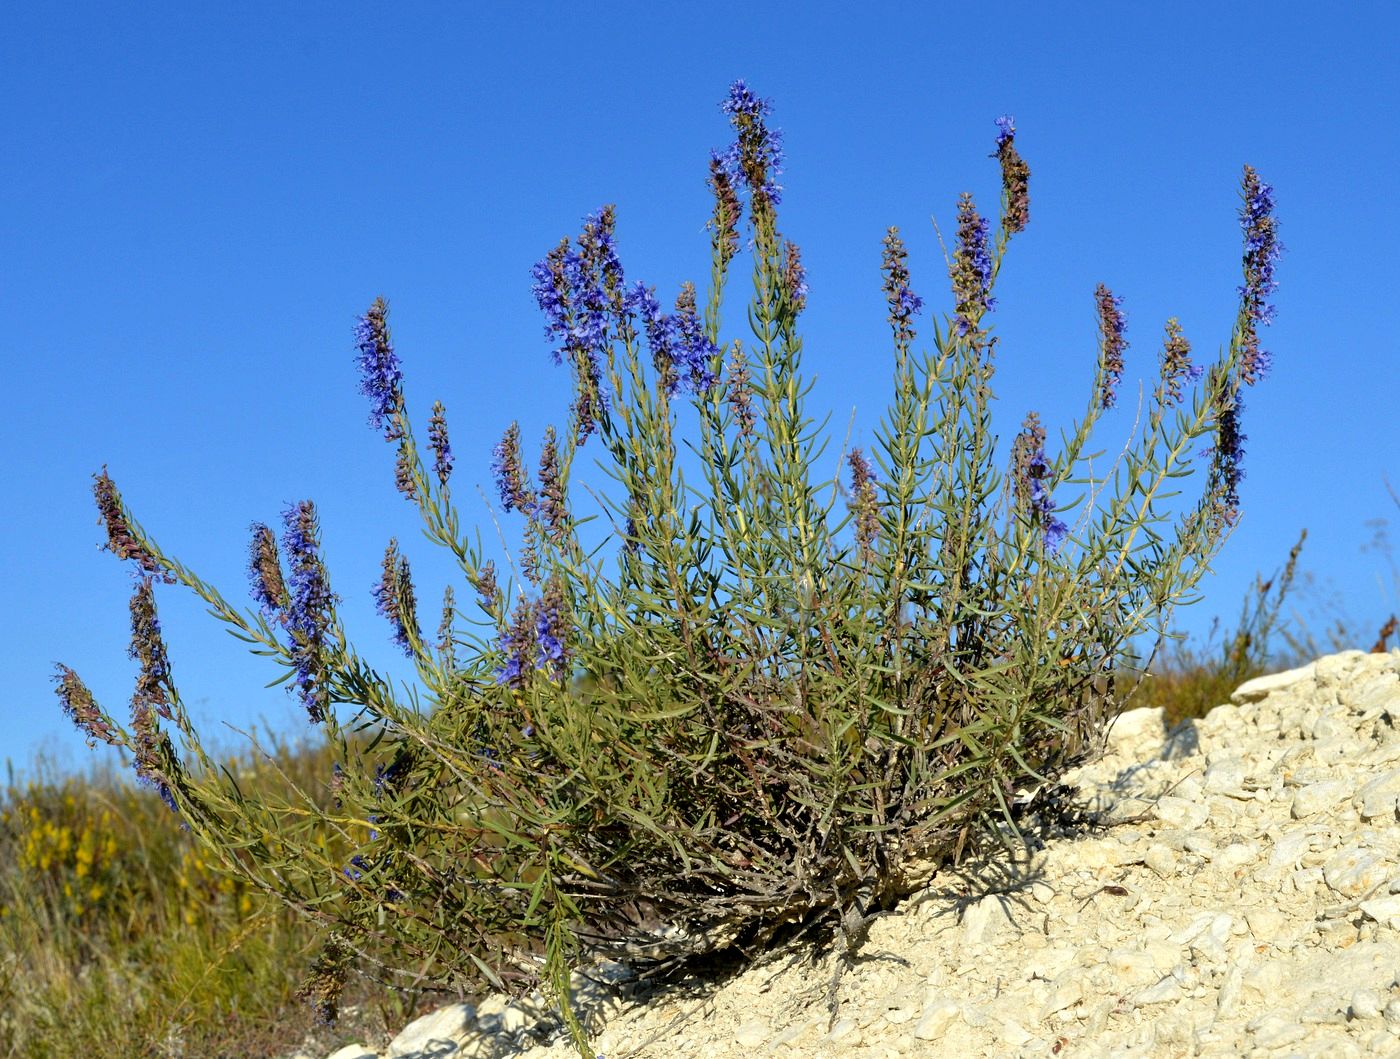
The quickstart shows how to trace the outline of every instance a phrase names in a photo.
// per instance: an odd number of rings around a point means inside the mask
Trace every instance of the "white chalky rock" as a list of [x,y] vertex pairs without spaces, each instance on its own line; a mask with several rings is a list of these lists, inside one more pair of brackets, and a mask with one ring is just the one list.
[[1352,996],[1350,1004],[1350,1013],[1353,1018],[1360,1019],[1370,1019],[1379,1016],[1382,1010],[1379,998],[1375,992],[1370,990],[1358,990]]
[[1268,1013],[1250,1021],[1246,1028],[1250,1033],[1256,1045],[1266,1048],[1282,1048],[1301,1039],[1306,1035],[1306,1029],[1295,1020],[1276,1013]]
[[1177,866],[1176,856],[1169,847],[1159,843],[1149,848],[1144,855],[1144,863],[1159,876],[1165,878],[1175,874]]
[[1397,800],[1400,796],[1400,769],[1391,769],[1375,777],[1360,787],[1353,796],[1353,804],[1357,806],[1363,819],[1367,819],[1394,814],[1396,810]]
[[1388,896],[1361,902],[1360,909],[1367,917],[1392,929],[1400,929],[1400,894],[1393,894]]
[[1182,983],[1173,975],[1167,975],[1152,985],[1136,993],[1133,997],[1134,1002],[1140,1005],[1149,1005],[1173,1002],[1181,999],[1183,995]]
[[378,1053],[358,1044],[351,1044],[343,1047],[331,1054],[327,1059],[379,1059]]
[[1314,677],[1315,662],[1303,667],[1279,673],[1258,677],[1243,684],[1231,695],[1231,702],[1237,704],[1257,702],[1276,692],[1291,688]]
[[1108,745],[1110,750],[1132,745],[1144,740],[1162,743],[1165,733],[1165,710],[1160,707],[1145,707],[1125,711],[1117,716],[1109,731]]
[[1358,847],[1350,847],[1337,853],[1323,865],[1323,878],[1330,888],[1345,897],[1353,898],[1367,896],[1385,883],[1390,874],[1391,866],[1383,857],[1372,851]]
[[387,1054],[388,1059],[426,1059],[466,1054],[465,1047],[471,1038],[477,1036],[476,1011],[470,1004],[456,1003],[439,1009],[412,1022],[391,1041]]
[[1346,780],[1325,780],[1301,787],[1294,796],[1290,814],[1296,819],[1303,819],[1332,808],[1345,799],[1351,792],[1351,786]]
[[920,1020],[913,1032],[913,1036],[921,1040],[931,1041],[941,1039],[961,1014],[961,1007],[957,1002],[946,998],[938,998],[927,1002]]
[[1208,767],[1204,776],[1203,783],[1206,792],[1230,795],[1245,794],[1243,787],[1246,776],[1246,770],[1243,764],[1237,760],[1231,759],[1214,763]]
[[971,944],[991,941],[1001,934],[1014,928],[1004,899],[998,895],[989,895],[966,909],[963,915],[962,926],[964,941]]
[[1210,806],[1182,798],[1169,796],[1161,798],[1154,807],[1153,814],[1156,818],[1173,827],[1188,831],[1194,830],[1202,826],[1210,816]]
[[769,1031],[768,1025],[764,1020],[756,1019],[744,1023],[737,1028],[734,1035],[738,1044],[744,1047],[757,1047],[767,1038]]

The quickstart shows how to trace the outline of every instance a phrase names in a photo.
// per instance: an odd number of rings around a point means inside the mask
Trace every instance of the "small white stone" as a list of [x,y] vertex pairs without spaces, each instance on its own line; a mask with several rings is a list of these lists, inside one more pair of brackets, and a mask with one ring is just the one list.
[[339,1049],[326,1058],[328,1059],[379,1059],[378,1053],[358,1044],[350,1044]]
[[454,1051],[466,1043],[468,1037],[477,1034],[476,1013],[471,1004],[458,1003],[448,1005],[413,1021],[398,1034],[389,1045],[387,1059],[412,1056],[422,1053],[433,1054],[453,1054],[444,1050],[444,1046],[452,1046]]
[[1210,810],[1207,805],[1177,797],[1162,797],[1153,808],[1153,816],[1171,826],[1187,831],[1193,831],[1203,826],[1209,817]]
[[1343,896],[1354,898],[1364,896],[1376,890],[1386,881],[1390,873],[1390,867],[1380,855],[1359,847],[1349,847],[1338,852],[1323,865],[1323,878],[1329,887]]
[[1396,1028],[1400,1028],[1400,998],[1392,998],[1386,1005],[1382,1013],[1384,1019],[1387,1025]]
[[1140,991],[1132,997],[1137,1004],[1144,1005],[1173,1002],[1182,999],[1183,993],[1181,982],[1173,975],[1167,975],[1154,984]]
[[962,929],[964,942],[969,944],[990,943],[1003,933],[1012,929],[1013,925],[1003,898],[997,895],[988,895],[965,909],[962,918]]
[[1246,1027],[1258,1046],[1268,1048],[1279,1048],[1300,1040],[1306,1033],[1306,1029],[1296,1021],[1273,1013],[1268,1013],[1249,1022]]
[[1393,929],[1400,929],[1400,893],[1361,902],[1360,908],[1363,913],[1370,918]]
[[1050,993],[1041,1011],[1041,1019],[1045,1018],[1079,1003],[1083,999],[1082,972],[1077,969],[1061,975],[1051,984]]
[[960,1017],[961,1007],[951,999],[942,998],[933,1000],[926,1004],[921,1019],[913,1031],[913,1036],[921,1040],[940,1040],[956,1020]]
[[1299,789],[1295,794],[1290,814],[1296,819],[1302,819],[1333,808],[1351,793],[1351,783],[1339,780],[1327,780],[1313,783]]
[[826,1039],[831,1042],[844,1041],[847,1046],[854,1046],[860,1043],[862,1035],[859,1025],[853,1018],[843,1017],[836,1022],[827,1035]]
[[1363,989],[1355,992],[1351,997],[1350,1008],[1351,1017],[1357,1019],[1370,1019],[1379,1016],[1382,1010],[1379,998],[1373,991]]
[[1271,941],[1277,938],[1285,923],[1285,917],[1277,908],[1270,906],[1259,906],[1245,911],[1245,916],[1251,934],[1257,941]]
[[769,1030],[768,1024],[762,1020],[751,1020],[740,1025],[735,1032],[735,1039],[740,1046],[747,1047],[756,1047],[768,1038]]
[[1204,790],[1209,793],[1232,795],[1241,794],[1246,775],[1245,767],[1238,760],[1226,760],[1211,765],[1206,771],[1204,777]]
[[1315,662],[1303,667],[1280,673],[1258,677],[1243,684],[1231,695],[1231,701],[1236,704],[1259,701],[1274,692],[1289,688],[1313,676],[1315,668]]
[[1144,863],[1160,877],[1167,878],[1175,874],[1177,866],[1175,854],[1165,845],[1158,843],[1149,848],[1144,857]]

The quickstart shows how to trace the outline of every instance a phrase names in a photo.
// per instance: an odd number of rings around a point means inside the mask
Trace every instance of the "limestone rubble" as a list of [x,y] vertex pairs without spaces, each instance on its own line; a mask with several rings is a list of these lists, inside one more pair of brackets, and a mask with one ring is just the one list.
[[[835,1018],[827,1010],[834,955],[815,963],[796,950],[715,985],[639,994],[616,965],[579,978],[579,1003],[597,1027],[595,1046],[605,1058],[686,1056],[737,1059],[765,1054],[799,1057],[970,1056],[1400,1056],[1400,654],[1344,653],[1248,683],[1205,717],[1166,733],[1160,709],[1135,709],[1117,719],[1105,756],[1064,777],[1107,822],[1101,829],[1052,836],[1009,868],[1005,857],[938,873],[927,888],[873,924],[860,962],[840,980]],[[575,1054],[537,998],[448,1006],[409,1025],[382,1054],[353,1045],[331,1059],[478,1057],[564,1059]]]

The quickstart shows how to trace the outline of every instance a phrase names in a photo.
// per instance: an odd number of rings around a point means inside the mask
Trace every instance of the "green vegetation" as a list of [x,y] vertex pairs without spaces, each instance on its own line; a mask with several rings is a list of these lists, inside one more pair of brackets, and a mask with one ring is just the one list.
[[[355,1040],[373,1045],[393,1034],[417,1013],[449,999],[443,992],[398,991],[352,982],[340,1025],[331,1030],[317,1025],[313,1011],[296,998],[297,987],[319,944],[312,925],[209,861],[153,791],[134,786],[109,768],[95,768],[84,776],[58,775],[41,760],[30,771],[35,778],[20,785],[12,777],[0,802],[0,1059],[110,1055],[128,1057],[283,1057],[311,1038],[322,1055]],[[1221,642],[1192,648],[1183,638],[1151,665],[1126,706],[1165,706],[1169,724],[1206,713],[1243,680],[1305,662],[1326,651],[1373,647],[1376,634],[1339,624],[1329,629],[1325,647],[1300,633],[1284,612],[1302,544],[1301,538],[1282,568],[1246,598],[1239,626]],[[292,786],[322,790],[334,758],[326,745],[277,745],[265,754],[244,752],[223,762],[251,800],[284,800]],[[344,857],[346,850],[326,850],[328,857]]]

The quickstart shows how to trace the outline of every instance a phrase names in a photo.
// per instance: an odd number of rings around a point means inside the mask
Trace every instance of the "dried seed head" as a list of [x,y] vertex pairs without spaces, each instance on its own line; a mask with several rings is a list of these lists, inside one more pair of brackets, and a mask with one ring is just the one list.
[[494,610],[499,597],[495,565],[493,561],[488,560],[477,569],[474,585],[478,593],[481,604],[488,612]]
[[101,518],[106,527],[108,538],[105,548],[113,553],[118,559],[134,561],[143,576],[157,578],[167,584],[174,583],[174,578],[163,569],[157,559],[137,537],[123,507],[119,493],[104,467],[100,473],[94,475],[94,495]]
[[1116,399],[1116,389],[1124,369],[1123,351],[1129,345],[1124,338],[1126,322],[1121,309],[1122,299],[1115,297],[1105,285],[1099,284],[1095,292],[1098,317],[1100,353],[1103,381],[1100,402],[1102,408],[1107,409],[1112,407]]
[[1191,345],[1183,334],[1177,318],[1172,318],[1167,321],[1161,363],[1161,376],[1166,405],[1173,405],[1181,401],[1183,384],[1187,382],[1194,382],[1202,376],[1204,368],[1190,364]]
[[250,548],[249,575],[253,596],[263,613],[269,617],[279,617],[284,621],[289,599],[282,572],[275,534],[266,524],[254,523],[252,527],[253,534]]
[[443,668],[450,673],[456,669],[455,642],[454,630],[456,613],[455,606],[455,594],[450,584],[444,590],[441,622],[438,631],[438,650]]
[[134,711],[140,706],[148,707],[164,718],[171,719],[170,700],[170,676],[168,659],[155,610],[151,579],[143,578],[138,583],[130,603],[132,635],[128,656],[140,664],[133,704]]
[[800,248],[794,243],[788,241],[785,245],[785,261],[783,273],[783,285],[787,300],[794,313],[800,313],[805,307],[809,289],[806,279],[805,269],[801,262]]
[[708,227],[712,234],[712,250],[722,273],[737,253],[739,246],[738,225],[742,215],[742,206],[734,187],[734,183],[723,159],[712,151],[709,162],[710,175],[707,182],[714,195],[714,209]]
[[854,449],[849,456],[852,479],[852,494],[850,508],[855,518],[857,542],[863,557],[869,557],[878,531],[879,517],[875,475],[869,462],[860,449]]
[[407,438],[403,437],[399,441],[395,466],[395,487],[406,499],[413,500],[416,496],[416,487],[414,479],[412,455]]
[[537,513],[550,539],[557,544],[563,544],[568,530],[567,513],[555,428],[551,425],[547,428],[542,448],[539,469],[540,492]]
[[63,711],[87,737],[88,746],[92,746],[95,738],[114,746],[120,745],[120,737],[94,699],[90,691],[72,669],[61,664],[56,667],[56,690]]
[[753,439],[756,420],[756,414],[753,408],[752,386],[746,358],[741,343],[736,339],[731,348],[729,363],[727,398],[743,439],[749,440]]
[[1015,130],[1014,119],[1007,115],[995,120],[999,130],[997,141],[997,156],[1001,164],[1005,202],[1005,229],[1010,235],[1024,230],[1029,221],[1029,198],[1028,185],[1030,172],[1028,164],[1021,158],[1014,145]]

